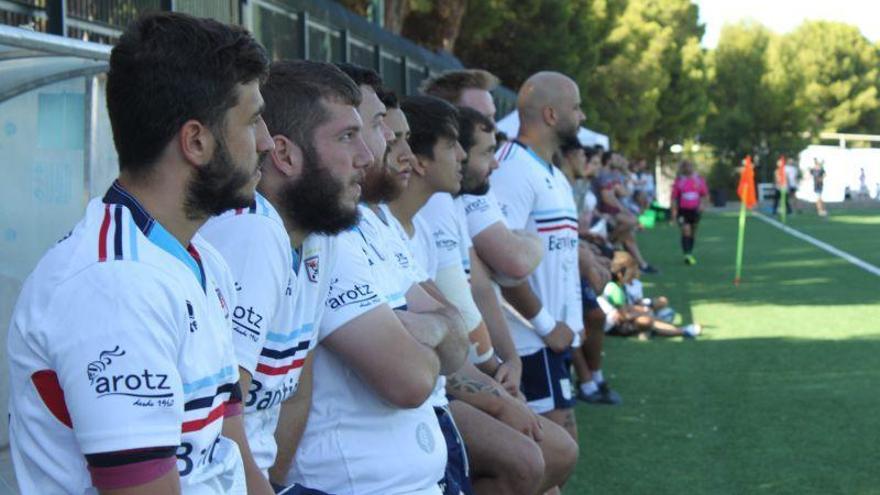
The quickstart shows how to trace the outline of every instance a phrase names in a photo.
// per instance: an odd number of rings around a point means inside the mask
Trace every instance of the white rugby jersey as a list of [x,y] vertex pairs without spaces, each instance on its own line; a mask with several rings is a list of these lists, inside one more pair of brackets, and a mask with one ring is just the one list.
[[[297,483],[337,495],[408,494],[441,495],[437,483],[444,475],[447,454],[444,438],[431,405],[427,402],[415,409],[400,409],[385,402],[341,360],[320,344],[315,351],[313,397],[307,426],[297,450],[296,460],[286,480],[288,484]],[[379,245],[370,243],[363,231],[365,225],[362,221],[359,226],[338,235],[333,250],[327,254],[329,289],[326,296],[324,314],[319,326],[320,341],[353,319],[389,302],[386,291],[399,291],[387,274],[388,258]],[[402,295],[391,307],[406,307]]]
[[361,229],[367,240],[373,243],[382,243],[394,262],[391,267],[403,275],[400,284],[405,293],[413,283],[429,280],[428,274],[424,266],[415,260],[409,245],[407,237],[401,226],[390,210],[387,205],[382,204],[378,207],[380,211],[378,214],[365,205],[361,205]]
[[[385,205],[379,206],[386,212],[386,216],[392,219],[390,223],[397,235],[406,242],[410,252],[417,265],[425,272],[427,278],[432,280],[436,279],[439,263],[438,252],[429,227],[425,222],[423,218],[417,215],[412,218],[414,233],[412,237],[407,233],[400,222]],[[450,260],[454,260],[457,258],[451,255]]]
[[327,238],[313,235],[306,238],[299,253],[293,253],[289,236],[277,211],[263,196],[257,194],[255,202],[250,208],[232,210],[210,220],[199,232],[226,258],[236,282],[237,304],[233,310],[233,342],[239,366],[252,375],[251,387],[244,395],[245,416],[244,421],[249,445],[257,465],[266,471],[273,465],[277,449],[274,435],[282,403],[297,391],[300,374],[307,356],[317,343],[317,323],[321,316],[328,278],[318,269],[325,259]]
[[[84,217],[68,236],[49,250],[26,281],[13,314],[8,339],[11,390],[9,407],[11,452],[21,493],[95,493],[84,455],[174,446],[184,494],[245,493],[244,475],[237,444],[220,435],[224,416],[240,412],[237,365],[231,339],[231,308],[235,307],[234,281],[222,257],[197,234],[186,249],[116,182],[104,197],[91,200]],[[95,483],[108,482],[96,474]]]
[[[489,178],[510,229],[523,229],[538,235],[544,246],[544,258],[528,280],[531,287],[544,306],[557,321],[564,321],[575,333],[583,329],[582,308],[578,266],[578,228],[576,208],[570,185],[561,170],[545,162],[530,149],[516,140],[502,147],[498,153],[499,167]],[[520,355],[529,355],[546,346],[531,325],[509,305],[505,304],[505,311],[515,344]]]
[[473,238],[495,223],[500,222],[506,226],[504,215],[492,188],[484,195],[461,195],[460,199],[464,206],[468,232],[470,237]]
[[447,193],[435,193],[417,213],[431,229],[431,233],[438,251],[438,270],[441,270],[457,262],[461,264],[469,277],[470,269],[470,261],[469,250],[472,245],[471,239],[467,227],[467,222],[464,217],[464,206],[461,201],[454,199]]

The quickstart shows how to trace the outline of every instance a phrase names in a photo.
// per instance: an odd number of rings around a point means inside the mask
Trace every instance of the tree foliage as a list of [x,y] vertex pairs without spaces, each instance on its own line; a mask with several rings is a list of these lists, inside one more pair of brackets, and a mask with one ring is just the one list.
[[[515,89],[534,71],[556,70],[570,75],[580,85],[588,127],[609,134],[616,149],[650,158],[664,154],[672,143],[705,142],[713,152],[720,176],[725,178],[745,153],[770,162],[780,153],[793,154],[824,131],[880,133],[880,44],[872,44],[853,26],[829,21],[807,21],[790,34],[778,35],[754,21],[725,26],[716,49],[707,50],[699,44],[704,32],[697,5],[691,0],[384,0],[388,27],[432,49],[452,50],[467,66],[485,68],[499,76],[505,85]],[[370,0],[340,0],[355,10],[365,10]]]

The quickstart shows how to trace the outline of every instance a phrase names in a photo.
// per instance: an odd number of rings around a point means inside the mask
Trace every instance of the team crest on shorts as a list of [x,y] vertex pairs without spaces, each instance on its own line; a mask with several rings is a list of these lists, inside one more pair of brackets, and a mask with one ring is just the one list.
[[319,274],[319,256],[315,255],[304,260],[304,265],[306,269],[306,273],[308,280],[314,283],[317,283]]

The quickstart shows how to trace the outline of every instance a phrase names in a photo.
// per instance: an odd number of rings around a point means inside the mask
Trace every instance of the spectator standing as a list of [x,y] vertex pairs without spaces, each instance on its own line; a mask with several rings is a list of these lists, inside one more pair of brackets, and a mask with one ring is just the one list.
[[816,206],[817,214],[823,217],[827,216],[827,211],[822,197],[824,186],[825,173],[824,162],[819,160],[818,158],[814,158],[813,167],[809,170],[813,180],[814,193],[816,194]]

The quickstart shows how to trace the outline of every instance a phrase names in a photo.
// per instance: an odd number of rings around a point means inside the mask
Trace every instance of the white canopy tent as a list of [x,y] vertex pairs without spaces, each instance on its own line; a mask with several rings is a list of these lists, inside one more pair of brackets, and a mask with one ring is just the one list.
[[802,178],[797,191],[797,198],[811,202],[816,200],[810,169],[816,159],[824,163],[826,174],[824,183],[823,200],[827,202],[842,202],[848,189],[852,198],[880,199],[880,148],[844,148],[837,146],[810,145],[799,154],[799,166]]
[[[578,138],[583,146],[592,146],[601,145],[606,151],[610,149],[610,141],[608,136],[593,131],[584,127],[580,127],[578,134]],[[517,110],[509,114],[497,122],[497,128],[511,138],[517,137],[519,127],[519,119]]]

